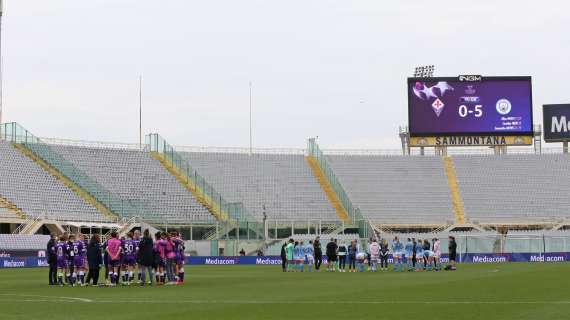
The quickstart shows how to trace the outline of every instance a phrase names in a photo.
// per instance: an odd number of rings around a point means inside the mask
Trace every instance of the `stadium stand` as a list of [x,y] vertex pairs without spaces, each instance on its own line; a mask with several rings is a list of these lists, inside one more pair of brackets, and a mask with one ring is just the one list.
[[18,214],[11,210],[0,206],[0,218],[12,219],[16,219],[21,218]]
[[452,210],[450,193],[441,157],[389,156],[363,155],[327,155],[326,159],[349,195],[354,205],[359,207],[364,217],[381,224],[446,224],[454,219],[454,214]]
[[46,172],[32,161],[17,150],[9,143],[5,141],[0,141],[0,185],[0,195],[19,207],[31,218],[38,217],[57,220],[80,221],[102,221],[106,220],[95,207],[85,201],[68,188],[60,181]]
[[159,162],[151,157],[147,152],[136,150],[60,145],[51,145],[51,148],[85,172],[92,178],[123,200],[128,201],[140,201],[151,211],[156,215],[144,218],[147,222],[156,223],[171,223],[182,224],[194,221],[213,221],[211,214],[161,166]]
[[193,152],[180,152],[198,172],[202,174],[228,201],[237,202],[243,202],[244,206],[254,217],[263,218],[263,205],[265,205],[267,216],[273,219],[287,219],[296,220],[319,219],[338,220],[337,214],[305,161],[303,154],[271,154],[255,153],[251,155],[239,153]]
[[461,155],[453,156],[459,184],[468,218],[479,223],[496,223],[519,224],[550,222],[568,218],[570,214],[570,183],[568,176],[570,169],[570,156],[562,154],[547,154],[543,155],[519,154],[517,155],[487,156],[471,155],[467,156]]
[[15,235],[9,234],[0,234],[0,250],[45,250],[50,237],[49,235],[25,235],[19,234]]

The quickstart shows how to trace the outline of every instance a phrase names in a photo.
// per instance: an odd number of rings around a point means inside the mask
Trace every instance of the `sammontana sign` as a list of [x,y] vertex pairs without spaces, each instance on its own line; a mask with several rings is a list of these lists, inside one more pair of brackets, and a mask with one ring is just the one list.
[[409,145],[412,147],[417,147],[436,146],[440,147],[447,146],[513,146],[532,145],[532,137],[526,136],[438,136],[436,137],[411,137]]

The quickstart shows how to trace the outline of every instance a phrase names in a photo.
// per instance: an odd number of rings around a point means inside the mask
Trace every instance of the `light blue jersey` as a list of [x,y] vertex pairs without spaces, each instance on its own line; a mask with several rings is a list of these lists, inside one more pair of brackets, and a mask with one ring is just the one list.
[[392,242],[392,246],[394,254],[395,255],[401,255],[403,250],[403,244],[398,240],[399,241],[394,241]]
[[308,244],[304,246],[304,255],[308,257],[310,257],[314,256],[314,250],[312,244]]
[[410,241],[408,241],[405,246],[405,252],[407,257],[412,257],[413,253],[413,243]]
[[422,244],[418,243],[417,242],[416,249],[416,257],[422,256],[423,254],[423,249]]
[[305,254],[304,253],[304,247],[300,245],[296,245],[293,250],[294,258],[296,260],[304,259]]

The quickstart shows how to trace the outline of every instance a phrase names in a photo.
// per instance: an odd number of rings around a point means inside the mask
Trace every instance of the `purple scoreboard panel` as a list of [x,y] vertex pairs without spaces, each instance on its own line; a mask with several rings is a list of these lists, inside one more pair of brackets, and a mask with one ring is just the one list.
[[533,136],[533,128],[531,77],[500,77],[461,76],[457,77],[408,78],[408,120],[410,137],[455,136]]

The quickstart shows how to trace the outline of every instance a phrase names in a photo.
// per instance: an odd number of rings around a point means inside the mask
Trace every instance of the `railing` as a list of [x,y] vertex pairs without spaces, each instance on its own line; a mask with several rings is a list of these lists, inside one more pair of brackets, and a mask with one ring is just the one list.
[[222,220],[228,220],[235,223],[239,223],[243,221],[256,221],[246,210],[242,203],[233,203],[227,202],[221,194],[201,175],[192,167],[188,161],[184,158],[158,134],[150,134],[145,137],[148,147],[148,151],[159,153],[167,163],[177,169],[177,170],[188,183],[194,186],[197,193],[207,200],[209,205],[220,210],[222,214]]
[[144,206],[141,202],[134,200],[123,200],[108,190],[73,164],[58,153],[52,150],[50,146],[32,134],[17,123],[7,123],[0,125],[0,129],[3,133],[5,140],[24,146],[36,156],[40,158],[78,186],[85,192],[93,197],[110,211],[115,214],[121,217],[126,217],[139,216],[145,219],[159,219],[159,217]]
[[322,170],[331,186],[339,199],[343,207],[348,214],[351,221],[355,221],[357,217],[355,213],[356,209],[353,205],[347,193],[343,187],[339,180],[325,158],[325,156],[316,143],[314,138],[308,139],[308,156],[315,158],[321,170]]

